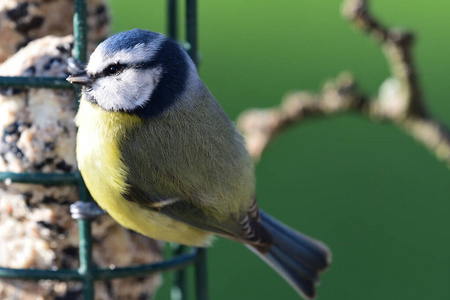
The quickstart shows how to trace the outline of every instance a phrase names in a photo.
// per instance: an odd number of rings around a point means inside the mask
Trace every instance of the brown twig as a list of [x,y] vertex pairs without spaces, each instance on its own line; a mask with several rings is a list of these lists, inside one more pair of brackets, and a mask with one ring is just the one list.
[[369,12],[366,0],[349,0],[344,3],[342,13],[360,29],[364,30],[370,34],[377,42],[380,42],[390,65],[393,77],[399,80],[404,94],[406,106],[403,111],[403,117],[414,115],[421,116],[425,116],[426,112],[424,107],[415,65],[413,61],[412,51],[414,40],[414,34],[410,32],[387,28],[373,17]]
[[318,95],[302,92],[297,92],[287,96],[280,106],[267,109],[253,109],[242,113],[238,119],[238,126],[245,137],[252,157],[259,159],[268,144],[279,134],[291,126],[312,117],[323,117],[346,112],[356,112],[371,118],[390,122],[400,127],[450,165],[450,132],[445,126],[427,112],[421,90],[412,54],[414,35],[409,32],[388,28],[381,23],[370,14],[366,0],[346,0],[343,6],[343,14],[357,27],[365,31],[381,44],[390,67],[392,78],[387,79],[380,88],[379,94],[375,99],[370,99],[359,91],[350,75],[346,74],[339,76],[334,83],[327,83]]
[[304,92],[296,92],[289,95],[285,98],[281,105],[273,108],[265,109],[253,109],[243,112],[238,119],[238,126],[246,140],[249,151],[253,158],[259,159],[266,146],[279,134],[291,126],[304,120],[313,117],[328,116],[339,113],[351,111],[372,111],[371,102],[358,93],[352,77],[348,74],[342,74],[336,81],[327,83],[320,94],[316,95]]

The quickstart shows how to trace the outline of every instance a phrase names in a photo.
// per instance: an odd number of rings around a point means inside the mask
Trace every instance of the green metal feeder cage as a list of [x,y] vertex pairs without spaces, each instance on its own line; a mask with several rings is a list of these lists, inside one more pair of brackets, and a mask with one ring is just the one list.
[[[91,220],[94,216],[77,216],[72,213],[72,218],[77,218],[79,226],[79,258],[80,264],[78,269],[49,270],[0,268],[0,278],[34,280],[40,280],[44,279],[66,281],[81,281],[83,285],[83,299],[88,300],[94,299],[94,281],[137,276],[143,276],[158,272],[176,271],[173,289],[179,291],[173,294],[172,299],[187,299],[185,269],[191,265],[195,266],[196,300],[208,300],[206,265],[206,250],[201,248],[194,248],[188,252],[186,247],[180,246],[175,252],[175,256],[169,260],[152,264],[111,269],[95,268],[92,263],[92,243]],[[90,204],[91,198],[79,173],[60,174],[38,173],[22,173],[0,172],[0,180],[21,183],[28,183],[52,185],[74,185],[78,186],[79,200],[76,204]],[[74,0],[74,49],[73,54],[74,58],[84,62],[87,58],[86,0]],[[7,87],[23,87],[69,89],[75,88],[67,82],[65,78],[13,77],[0,77],[0,86]],[[197,64],[197,0],[186,0],[186,32],[187,52]],[[168,36],[174,39],[178,39],[177,30],[177,0],[167,0]]]

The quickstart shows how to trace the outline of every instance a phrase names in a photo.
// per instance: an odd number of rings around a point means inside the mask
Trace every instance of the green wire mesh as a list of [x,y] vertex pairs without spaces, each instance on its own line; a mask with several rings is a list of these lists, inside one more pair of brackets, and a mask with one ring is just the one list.
[[[81,281],[83,285],[83,299],[88,300],[94,299],[94,281],[135,276],[143,276],[158,272],[176,271],[174,277],[172,299],[182,300],[187,299],[186,286],[186,268],[194,264],[195,269],[196,300],[208,300],[207,285],[206,250],[201,248],[195,248],[188,252],[186,247],[182,246],[177,247],[173,258],[159,263],[110,269],[93,267],[92,258],[92,242],[91,219],[77,219],[79,226],[79,269],[48,270],[0,268],[0,278],[36,280],[46,279],[64,281]],[[79,199],[83,202],[92,201],[82,178],[78,172],[65,174],[47,173],[22,173],[0,172],[0,180],[21,183],[28,183],[52,185],[74,185],[78,186]],[[86,0],[74,0],[74,44],[73,57],[81,61],[87,61],[87,35],[86,12]],[[0,86],[69,89],[75,88],[63,78],[23,77],[0,77]],[[197,0],[186,0],[186,50],[191,57],[197,64]],[[176,40],[178,39],[177,24],[178,17],[177,0],[167,0],[168,24],[168,36]]]

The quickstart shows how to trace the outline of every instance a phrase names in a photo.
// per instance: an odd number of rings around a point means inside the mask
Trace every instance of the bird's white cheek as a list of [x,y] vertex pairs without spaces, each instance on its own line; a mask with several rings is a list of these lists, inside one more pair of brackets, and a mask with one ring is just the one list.
[[91,92],[91,96],[95,99],[99,106],[107,110],[111,110],[115,111],[126,108],[127,104],[126,92],[122,90],[124,86],[116,78],[112,77],[98,78],[94,84]]
[[160,68],[155,69],[147,70],[126,70],[119,75],[106,77],[97,79],[93,86],[91,94],[95,99],[99,106],[107,110],[113,111],[124,110],[132,110],[143,106],[149,100],[152,93],[159,81],[161,72]]

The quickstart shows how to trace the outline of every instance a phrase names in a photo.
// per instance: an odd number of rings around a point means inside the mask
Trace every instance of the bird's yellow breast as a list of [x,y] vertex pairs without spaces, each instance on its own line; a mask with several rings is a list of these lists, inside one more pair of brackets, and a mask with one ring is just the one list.
[[122,225],[153,238],[190,245],[203,246],[209,244],[210,240],[209,233],[186,224],[179,222],[159,213],[144,208],[136,203],[128,201],[122,196],[127,187],[126,179],[128,170],[122,158],[119,146],[121,142],[125,142],[127,131],[133,127],[142,125],[140,117],[120,112],[108,112],[85,100],[81,100],[79,111],[76,118],[78,128],[77,143],[77,155],[78,167],[91,194],[98,204],[104,209],[117,221]]

